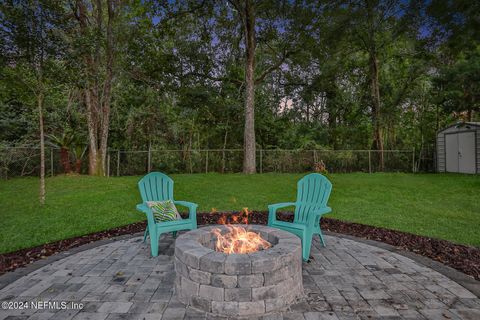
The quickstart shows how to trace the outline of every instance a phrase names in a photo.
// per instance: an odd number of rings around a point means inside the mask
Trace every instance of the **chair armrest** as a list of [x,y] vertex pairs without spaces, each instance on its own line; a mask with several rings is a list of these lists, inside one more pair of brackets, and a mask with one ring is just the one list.
[[189,219],[193,220],[195,223],[196,225],[196,210],[198,206],[198,204],[186,201],[174,201],[174,204],[186,207],[189,209]]
[[141,212],[145,213],[147,217],[148,224],[155,225],[155,221],[153,215],[153,211],[145,204],[147,203],[144,203],[136,205],[136,209]]
[[275,220],[276,222],[276,213],[277,209],[291,206],[295,206],[297,204],[294,202],[287,202],[283,203],[280,203],[268,205],[269,212],[268,223],[270,226]]
[[309,225],[319,223],[320,221],[321,216],[324,214],[326,214],[332,211],[333,210],[329,207],[327,206],[315,210],[309,217],[308,222]]
[[148,213],[147,212],[149,208],[145,203],[141,203],[143,204],[137,204],[136,207],[137,210],[144,213]]
[[190,210],[196,209],[198,206],[198,204],[186,201],[180,201],[174,200],[176,201],[173,201],[175,205],[178,205],[186,207]]
[[286,202],[284,203],[279,203],[268,205],[269,210],[274,210],[276,211],[277,209],[291,206],[295,206],[297,204],[294,202]]

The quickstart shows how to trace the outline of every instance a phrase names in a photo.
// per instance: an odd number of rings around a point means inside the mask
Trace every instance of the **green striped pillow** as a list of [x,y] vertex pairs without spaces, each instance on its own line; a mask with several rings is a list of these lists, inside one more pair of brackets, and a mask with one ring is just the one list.
[[154,217],[155,223],[177,220],[181,219],[177,209],[174,204],[172,200],[167,200],[165,201],[147,201],[147,206],[152,209]]

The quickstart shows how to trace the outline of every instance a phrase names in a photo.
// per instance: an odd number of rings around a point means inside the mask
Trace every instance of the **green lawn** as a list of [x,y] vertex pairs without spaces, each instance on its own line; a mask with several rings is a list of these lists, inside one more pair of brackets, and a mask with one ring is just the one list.
[[[334,185],[330,203],[333,212],[329,217],[383,227],[480,246],[480,176],[473,176],[449,174],[334,174],[329,177]],[[38,178],[21,178],[0,182],[0,253],[8,252],[49,242],[102,230],[142,220],[143,216],[134,209],[140,198],[136,186],[139,177],[102,178],[83,176],[61,176],[47,179],[47,204],[42,208],[38,203]],[[249,176],[238,174],[171,175],[175,182],[175,199],[192,201],[199,204],[199,211],[222,210],[238,210],[244,207],[259,210],[266,210],[267,204],[294,200],[296,182],[303,174],[266,174]]]

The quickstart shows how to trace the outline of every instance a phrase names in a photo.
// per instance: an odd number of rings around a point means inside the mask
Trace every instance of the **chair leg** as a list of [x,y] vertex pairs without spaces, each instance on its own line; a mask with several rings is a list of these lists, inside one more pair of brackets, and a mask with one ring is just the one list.
[[320,229],[320,232],[318,233],[323,247],[326,247],[326,243],[325,241],[322,233]]
[[312,238],[312,234],[308,234],[310,235],[304,235],[303,239],[302,240],[302,257],[304,261],[308,261],[310,256],[311,244]]
[[156,237],[150,237],[151,243],[151,253],[153,257],[159,256],[158,255],[159,243],[159,239],[161,234],[159,233],[158,232]]
[[144,242],[145,243],[147,238],[149,234],[148,227],[147,227],[144,233],[143,243]]

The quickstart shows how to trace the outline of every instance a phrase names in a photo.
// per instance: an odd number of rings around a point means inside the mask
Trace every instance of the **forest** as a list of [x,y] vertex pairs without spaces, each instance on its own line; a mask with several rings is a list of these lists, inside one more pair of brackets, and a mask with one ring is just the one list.
[[62,152],[61,159],[67,173],[82,161],[89,164],[84,173],[105,175],[108,150],[155,150],[243,149],[243,173],[256,173],[257,149],[344,150],[377,150],[379,169],[383,168],[383,151],[412,149],[426,153],[433,153],[436,130],[458,121],[480,121],[480,109],[480,2],[463,0],[345,0],[331,1],[291,0],[231,0],[227,1],[199,0],[172,1],[128,0],[3,0],[0,5],[0,147],[28,146],[41,148],[42,168],[44,174],[45,146],[57,146]]

